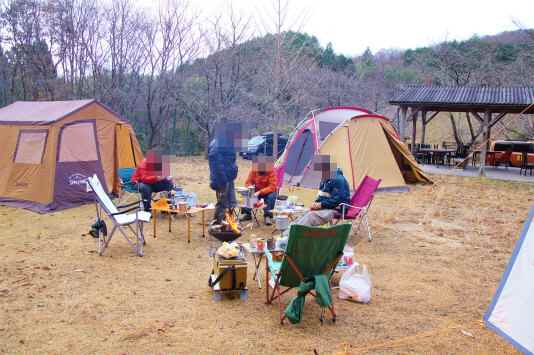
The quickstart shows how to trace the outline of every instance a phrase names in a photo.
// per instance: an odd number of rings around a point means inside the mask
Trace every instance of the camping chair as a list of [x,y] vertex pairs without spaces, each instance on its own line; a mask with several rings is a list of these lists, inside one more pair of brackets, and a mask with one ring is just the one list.
[[[151,214],[141,210],[141,201],[137,201],[126,205],[119,206],[115,206],[111,199],[105,191],[96,174],[87,179],[88,183],[95,195],[95,202],[98,221],[102,220],[102,210],[113,221],[113,227],[108,237],[105,233],[99,233],[98,250],[99,255],[103,255],[111,240],[115,231],[118,230],[132,247],[138,256],[143,256],[143,246],[145,242],[143,231],[143,223],[150,223]],[[135,240],[130,239],[123,228],[126,226],[135,236]],[[120,211],[120,209],[127,208],[129,209]],[[135,229],[131,227],[135,223]],[[136,213],[127,213],[134,211]]]
[[[296,287],[302,286],[303,281],[316,277],[326,277],[327,283],[327,291],[330,298],[330,304],[324,305],[321,314],[321,324],[324,319],[324,309],[328,308],[332,316],[333,323],[336,319],[336,314],[331,295],[330,280],[342,254],[351,229],[350,224],[341,224],[330,227],[312,227],[301,225],[291,225],[289,234],[288,243],[282,261],[274,261],[271,253],[266,248],[265,253],[267,260],[266,285],[267,304],[272,304],[273,300],[278,299],[281,325],[287,317],[282,308],[281,296]],[[313,290],[309,292],[319,301],[317,292]],[[286,287],[282,292],[281,287]],[[271,287],[272,293],[268,294]]]
[[122,203],[122,200],[125,195],[124,192],[127,192],[139,194],[139,189],[138,184],[134,183],[131,179],[135,171],[135,168],[120,168],[118,170],[120,185],[120,190],[117,195],[118,199],[117,203]]
[[343,221],[350,220],[353,226],[356,225],[356,232],[358,232],[363,222],[366,226],[368,235],[368,240],[372,241],[372,236],[368,219],[368,211],[370,207],[377,189],[381,182],[381,179],[376,180],[366,175],[352,196],[349,204],[342,203],[342,212],[335,217],[337,221],[341,220]]
[[135,171],[135,168],[119,168],[118,171],[121,183],[121,190],[128,192],[137,193],[139,192],[137,186],[137,184],[133,183],[131,179]]

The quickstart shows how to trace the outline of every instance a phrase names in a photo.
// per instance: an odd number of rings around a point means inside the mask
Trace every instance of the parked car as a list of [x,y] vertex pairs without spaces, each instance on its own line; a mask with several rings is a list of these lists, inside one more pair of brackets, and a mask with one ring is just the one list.
[[[273,154],[273,136],[274,136],[272,132],[268,132],[261,135],[256,136],[252,138],[248,141],[248,145],[246,151],[239,153],[245,159],[251,159],[255,156],[261,154],[261,155],[272,156]],[[278,158],[284,150],[288,140],[288,137],[278,132]]]
[[506,152],[510,152],[510,166],[521,167],[522,163],[522,156],[523,152],[527,153],[529,163],[534,163],[534,142],[530,141],[518,141],[498,140],[494,142],[493,141],[492,150],[497,152],[496,157],[497,160],[501,159]]

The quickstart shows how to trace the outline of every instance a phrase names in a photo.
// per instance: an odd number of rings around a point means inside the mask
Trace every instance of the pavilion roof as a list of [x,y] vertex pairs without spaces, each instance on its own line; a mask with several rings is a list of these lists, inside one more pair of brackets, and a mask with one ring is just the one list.
[[453,112],[474,111],[484,111],[488,110],[495,112],[518,113],[531,105],[527,113],[534,113],[534,87],[452,87],[430,86],[407,86],[398,90],[389,102],[393,105],[415,107],[429,111],[449,111]]

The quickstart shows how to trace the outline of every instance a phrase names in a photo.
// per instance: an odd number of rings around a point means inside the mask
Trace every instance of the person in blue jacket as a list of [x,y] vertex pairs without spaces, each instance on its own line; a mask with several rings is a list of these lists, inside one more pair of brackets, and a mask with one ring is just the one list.
[[225,209],[236,208],[236,200],[234,182],[238,173],[238,168],[236,162],[236,152],[241,148],[241,130],[239,124],[227,123],[222,123],[216,128],[215,137],[210,143],[208,150],[208,156],[210,175],[210,188],[216,192],[217,203],[216,203],[214,216],[215,224],[221,224],[224,219]]
[[[315,202],[310,206],[310,210],[291,224],[314,226],[318,226],[328,223],[333,220],[336,214],[342,211],[341,204],[343,203],[348,204],[350,200],[350,188],[348,183],[343,174],[342,170],[338,168],[336,169],[334,165],[330,160],[330,156],[326,155],[319,155],[314,158],[313,169],[321,173],[322,178],[320,183],[319,190]],[[284,237],[288,237],[289,227],[284,233]]]

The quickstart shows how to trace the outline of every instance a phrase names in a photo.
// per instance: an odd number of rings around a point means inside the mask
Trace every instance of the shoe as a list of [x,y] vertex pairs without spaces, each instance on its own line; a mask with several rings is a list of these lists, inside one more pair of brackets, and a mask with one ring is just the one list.
[[239,220],[242,221],[248,221],[252,220],[252,216],[249,214],[242,214],[244,215],[240,216]]
[[266,216],[264,219],[264,224],[267,226],[271,226],[272,224],[272,220],[270,216]]

